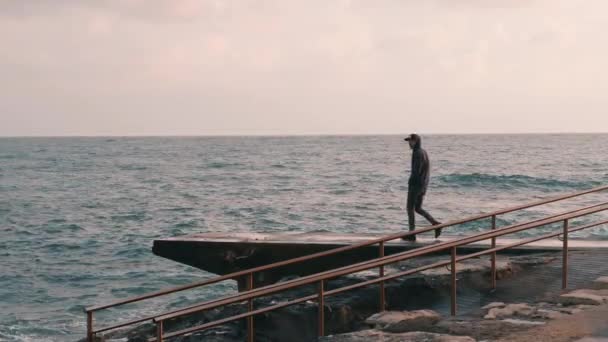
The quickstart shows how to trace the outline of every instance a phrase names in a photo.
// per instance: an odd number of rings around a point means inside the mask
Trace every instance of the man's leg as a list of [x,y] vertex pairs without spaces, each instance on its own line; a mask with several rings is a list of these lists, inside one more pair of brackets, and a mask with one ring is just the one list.
[[[426,211],[422,208],[423,201],[424,199],[425,193],[421,193],[416,199],[415,208],[415,212],[419,213],[421,215],[428,221],[433,225],[441,224],[440,223],[440,222],[436,220]],[[435,230],[435,238],[437,238],[441,235],[442,229],[440,228]]]
[[[415,230],[415,213],[416,195],[415,191],[408,189],[407,207],[408,223],[409,231],[411,231]],[[403,239],[408,240],[413,241],[417,240],[415,235],[411,235],[403,238]]]

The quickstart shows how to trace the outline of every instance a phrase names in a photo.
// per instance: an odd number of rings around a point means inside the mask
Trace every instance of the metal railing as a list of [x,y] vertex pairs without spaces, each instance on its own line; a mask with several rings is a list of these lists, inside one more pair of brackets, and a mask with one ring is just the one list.
[[[188,309],[174,313],[157,316],[154,321],[157,326],[157,336],[149,341],[163,341],[170,338],[204,330],[233,321],[245,318],[249,319],[255,315],[312,300],[318,300],[319,336],[324,336],[324,298],[328,296],[412,274],[433,268],[451,265],[451,314],[456,315],[456,273],[457,262],[488,254],[492,254],[502,250],[557,236],[563,236],[563,269],[562,288],[567,287],[568,233],[608,223],[608,219],[574,228],[569,230],[569,221],[576,218],[608,210],[608,202],[583,208],[527,223],[510,226],[456,240],[419,248],[340,268],[300,278],[282,283],[270,285],[203,303]],[[247,312],[194,327],[164,334],[163,327],[165,321],[183,316],[232,304],[246,301],[250,302],[257,298],[317,283],[318,289],[317,295],[311,295],[254,310],[249,309]],[[450,249],[451,255],[450,261],[444,261],[392,274],[331,290],[326,292],[324,287],[327,280],[362,271],[383,267],[390,264],[437,252]],[[458,257],[457,252],[458,247],[472,243],[536,228],[563,221],[563,229],[558,232],[527,239],[510,244]],[[248,326],[248,340],[253,341],[254,333],[253,326]],[[381,292],[380,297],[385,297]]]
[[[384,282],[401,276],[444,265],[453,264],[452,270],[455,270],[455,263],[466,259],[456,257],[456,247],[473,242],[491,239],[491,248],[478,256],[491,253],[492,287],[496,287],[496,252],[513,246],[496,247],[496,237],[548,224],[547,220],[568,220],[608,209],[604,203],[525,223],[497,229],[496,218],[500,215],[602,191],[608,190],[608,185],[592,189],[555,197],[446,223],[410,232],[403,232],[368,241],[258,267],[221,276],[195,283],[98,306],[86,308],[87,322],[87,340],[92,342],[95,334],[147,321],[154,321],[157,326],[157,340],[168,338],[206,329],[232,321],[247,318],[248,341],[253,341],[254,331],[253,316],[265,312],[315,299],[322,305],[325,297],[359,287],[379,283],[380,287],[380,311],[384,310],[385,306]],[[241,277],[247,277],[247,291],[234,295],[202,303],[160,314],[153,315],[97,329],[93,325],[93,314],[98,311],[114,307],[174,293]],[[252,287],[254,274],[272,269],[373,245],[379,244],[379,258],[279,284],[275,284],[255,289]],[[423,247],[410,251],[384,256],[384,244],[388,241],[441,228],[447,228],[491,217],[491,231],[449,242]],[[240,301],[247,301],[249,312],[181,331],[164,334],[163,323],[169,319]],[[254,310],[253,302],[255,298],[312,283],[318,283],[321,276],[318,295],[310,296],[260,309]],[[384,265],[426,254],[438,252],[453,247],[451,261],[449,261],[389,275],[384,274]],[[343,288],[326,291],[321,284],[327,279],[372,268],[379,268],[379,278]],[[567,264],[567,228],[558,235],[564,234],[564,259]],[[323,314],[321,309],[319,315],[319,333],[323,335]],[[584,226],[574,229],[579,230],[589,228]],[[576,215],[564,219],[563,215]],[[540,237],[533,241],[537,241],[549,237]],[[311,283],[301,284],[303,280]]]

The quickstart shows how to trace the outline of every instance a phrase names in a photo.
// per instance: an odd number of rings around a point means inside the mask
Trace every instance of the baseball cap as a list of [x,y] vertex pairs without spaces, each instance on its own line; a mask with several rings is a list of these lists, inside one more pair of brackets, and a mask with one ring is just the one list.
[[414,141],[418,141],[420,140],[420,136],[416,134],[411,134],[403,140],[408,141],[412,140]]

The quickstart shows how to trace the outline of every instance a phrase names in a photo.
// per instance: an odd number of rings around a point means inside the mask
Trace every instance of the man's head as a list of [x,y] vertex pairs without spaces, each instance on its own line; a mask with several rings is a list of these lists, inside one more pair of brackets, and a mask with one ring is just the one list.
[[415,134],[410,134],[409,136],[404,139],[404,140],[408,142],[411,149],[413,149],[417,146],[419,146],[421,141],[421,137],[419,135]]

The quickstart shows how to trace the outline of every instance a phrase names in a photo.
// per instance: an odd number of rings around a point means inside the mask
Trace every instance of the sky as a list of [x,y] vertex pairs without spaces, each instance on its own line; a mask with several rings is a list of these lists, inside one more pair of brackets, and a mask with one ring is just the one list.
[[0,0],[0,136],[191,135],[242,135],[460,133],[601,132],[608,132],[608,2],[604,0],[229,0]]

